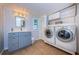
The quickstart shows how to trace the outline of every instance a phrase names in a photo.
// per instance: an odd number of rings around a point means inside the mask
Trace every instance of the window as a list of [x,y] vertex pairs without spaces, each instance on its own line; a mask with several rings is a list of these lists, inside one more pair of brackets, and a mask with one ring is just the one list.
[[34,19],[33,22],[33,29],[37,30],[38,28],[38,19]]

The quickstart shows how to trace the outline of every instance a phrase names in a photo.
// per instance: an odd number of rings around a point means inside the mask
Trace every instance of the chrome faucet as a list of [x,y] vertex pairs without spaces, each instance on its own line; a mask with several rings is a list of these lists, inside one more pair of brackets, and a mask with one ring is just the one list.
[[22,32],[22,27],[20,29]]
[[13,32],[13,28],[11,28],[12,33]]

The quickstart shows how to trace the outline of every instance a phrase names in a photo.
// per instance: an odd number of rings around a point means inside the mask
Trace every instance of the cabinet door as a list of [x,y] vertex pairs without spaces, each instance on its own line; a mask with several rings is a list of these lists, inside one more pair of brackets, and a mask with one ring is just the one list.
[[22,32],[24,33],[19,33],[19,48],[22,48],[27,46],[31,44],[32,43],[31,38],[31,33],[27,32]]
[[26,36],[26,40],[25,43],[27,46],[33,43],[32,42],[31,36],[32,38],[31,32],[27,32]]
[[48,16],[50,17],[47,19],[52,20],[59,19],[60,17],[60,12],[58,12],[56,13]]
[[76,6],[72,6],[72,7],[65,9],[62,11],[61,12],[61,18],[72,17],[74,17],[75,16]]
[[9,51],[13,51],[18,49],[18,33],[9,33],[8,36],[8,49]]
[[26,46],[25,43],[26,36],[26,32],[23,32],[19,33],[19,48],[22,48]]

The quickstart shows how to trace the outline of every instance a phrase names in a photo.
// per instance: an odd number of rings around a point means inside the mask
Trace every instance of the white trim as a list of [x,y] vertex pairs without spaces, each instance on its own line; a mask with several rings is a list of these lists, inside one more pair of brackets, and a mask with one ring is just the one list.
[[6,48],[5,46],[4,50],[8,50],[7,46]]
[[1,56],[4,51],[4,49],[3,49],[0,54]]

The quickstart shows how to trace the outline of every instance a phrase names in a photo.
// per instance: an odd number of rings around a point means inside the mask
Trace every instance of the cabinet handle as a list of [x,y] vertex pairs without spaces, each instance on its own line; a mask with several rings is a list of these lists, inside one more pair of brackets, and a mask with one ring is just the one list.
[[17,38],[12,38],[15,39]]

